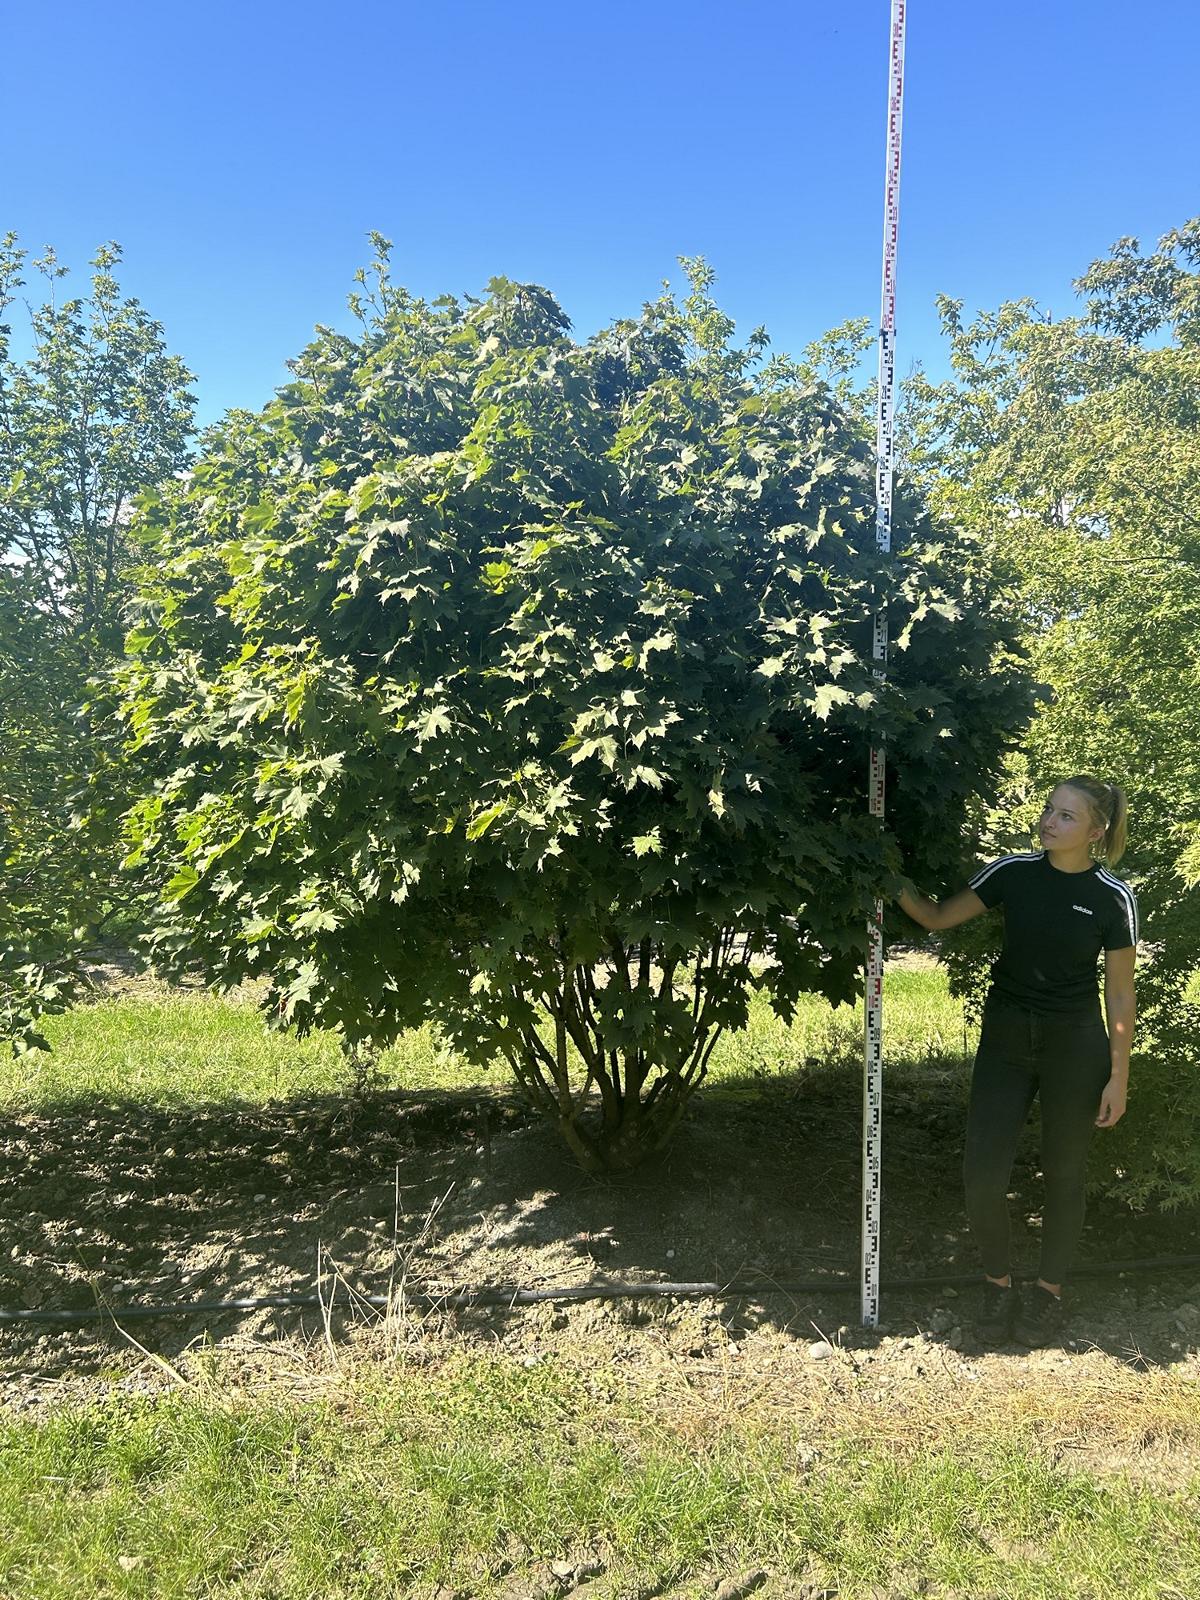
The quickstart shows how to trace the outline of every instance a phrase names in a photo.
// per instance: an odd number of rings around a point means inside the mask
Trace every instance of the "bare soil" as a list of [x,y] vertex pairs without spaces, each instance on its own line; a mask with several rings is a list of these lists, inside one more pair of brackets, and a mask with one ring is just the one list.
[[[661,1388],[681,1416],[691,1404],[786,1405],[811,1420],[814,1445],[835,1426],[919,1442],[933,1426],[1038,1417],[1073,1458],[1171,1483],[1200,1467],[1200,1399],[1190,1427],[1178,1424],[1178,1379],[1200,1395],[1200,1271],[1076,1278],[1063,1348],[988,1350],[972,1331],[974,1289],[897,1287],[885,1291],[879,1328],[859,1326],[860,1091],[855,1067],[701,1090],[667,1155],[629,1176],[598,1178],[582,1174],[556,1135],[504,1090],[296,1100],[254,1108],[153,1109],[117,1101],[50,1118],[30,1115],[0,1118],[0,1309],[105,1309],[104,1319],[69,1328],[34,1321],[0,1324],[0,1403],[21,1413],[110,1390],[146,1390],[174,1380],[157,1357],[184,1371],[202,1343],[215,1340],[244,1384],[321,1383],[311,1352],[379,1349],[385,1326],[362,1295],[502,1286],[529,1288],[621,1282],[738,1283],[741,1294],[516,1306],[443,1306],[406,1320],[407,1359],[431,1359],[463,1343],[511,1352],[515,1360],[624,1363],[632,1390]],[[884,1118],[884,1280],[976,1271],[958,1183],[966,1069],[889,1088]],[[1089,1212],[1080,1263],[1195,1251],[1198,1217],[1135,1215],[1098,1203]],[[1014,1240],[1020,1269],[1035,1268],[1040,1188],[1032,1130],[1013,1177]],[[257,1309],[133,1320],[120,1308],[313,1293],[319,1268],[326,1309]]]

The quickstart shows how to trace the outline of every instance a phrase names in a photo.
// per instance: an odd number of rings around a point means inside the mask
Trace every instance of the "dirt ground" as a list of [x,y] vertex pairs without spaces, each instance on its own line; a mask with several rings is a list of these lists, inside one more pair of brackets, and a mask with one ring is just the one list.
[[[623,1177],[587,1177],[557,1138],[506,1092],[383,1092],[361,1099],[302,1099],[251,1109],[166,1110],[108,1102],[72,1114],[0,1118],[0,1309],[23,1311],[105,1307],[105,1319],[69,1329],[35,1321],[0,1324],[0,1405],[21,1415],[103,1390],[146,1391],[173,1380],[156,1357],[181,1367],[214,1340],[241,1381],[259,1388],[286,1370],[294,1382],[320,1383],[313,1350],[369,1349],[385,1324],[359,1296],[479,1288],[665,1282],[737,1285],[738,1295],[422,1309],[407,1324],[408,1357],[470,1343],[526,1361],[586,1357],[593,1345],[642,1381],[708,1402],[730,1388],[811,1414],[815,1439],[834,1420],[911,1434],[935,1415],[1039,1414],[1074,1457],[1176,1484],[1200,1459],[1161,1409],[1162,1382],[1200,1380],[1200,1270],[1076,1278],[1063,1348],[986,1350],[972,1332],[974,1287],[885,1287],[889,1279],[975,1272],[957,1181],[966,1079],[944,1069],[888,1092],[885,1113],[882,1325],[859,1326],[860,1089],[854,1069],[700,1091],[670,1151],[654,1166]],[[1139,1216],[1093,1203],[1079,1255],[1084,1263],[1196,1251],[1197,1216]],[[318,1267],[327,1308],[233,1310],[168,1319],[123,1317],[119,1308],[314,1293]],[[1015,1170],[1012,1209],[1018,1269],[1036,1266],[1039,1184],[1032,1133]]]

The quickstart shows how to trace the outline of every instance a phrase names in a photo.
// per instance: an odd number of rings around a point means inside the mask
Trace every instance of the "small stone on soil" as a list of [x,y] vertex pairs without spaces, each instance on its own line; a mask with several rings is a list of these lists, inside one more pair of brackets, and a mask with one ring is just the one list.
[[742,1600],[765,1582],[768,1575],[764,1569],[754,1569],[724,1580],[717,1586],[713,1600]]

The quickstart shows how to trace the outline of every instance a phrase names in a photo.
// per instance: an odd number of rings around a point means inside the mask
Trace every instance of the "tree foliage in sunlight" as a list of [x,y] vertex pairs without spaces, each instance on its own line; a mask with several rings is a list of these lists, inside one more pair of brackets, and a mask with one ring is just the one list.
[[[142,794],[128,821],[132,880],[158,897],[149,948],[164,970],[196,961],[216,983],[268,975],[270,1012],[281,1025],[337,1027],[351,1044],[381,1044],[429,1019],[471,1060],[502,1058],[586,1166],[630,1166],[666,1140],[724,1028],[742,1028],[756,983],[786,1017],[803,991],[848,999],[858,986],[872,898],[896,874],[896,846],[865,810],[868,745],[885,734],[893,757],[893,817],[931,873],[960,859],[962,806],[988,790],[1030,707],[1003,604],[975,540],[949,538],[902,487],[897,499],[896,561],[876,549],[873,452],[824,384],[782,362],[762,363],[764,333],[735,348],[703,262],[686,262],[691,292],[662,298],[581,345],[546,289],[494,279],[483,299],[418,301],[389,282],[384,243],[354,305],[364,324],[358,339],[326,330],[294,365],[295,379],[260,415],[231,415],[187,480],[145,502],[139,531],[150,547],[120,708]],[[894,670],[883,684],[872,671],[872,614],[885,599],[893,618]]]
[[[134,495],[182,466],[192,425],[190,375],[179,359],[167,353],[161,328],[134,299],[122,299],[116,276],[120,250],[112,244],[96,253],[89,296],[58,298],[65,271],[50,249],[35,263],[49,298],[29,311],[29,356],[17,358],[11,323],[0,321],[0,1035],[22,1049],[41,1044],[37,1016],[64,1007],[75,985],[75,967],[64,943],[71,928],[92,929],[121,902],[113,840],[75,828],[75,794],[101,766],[85,704],[90,679],[121,656],[132,551],[127,526]],[[26,256],[11,234],[0,240],[0,319],[18,302]]]

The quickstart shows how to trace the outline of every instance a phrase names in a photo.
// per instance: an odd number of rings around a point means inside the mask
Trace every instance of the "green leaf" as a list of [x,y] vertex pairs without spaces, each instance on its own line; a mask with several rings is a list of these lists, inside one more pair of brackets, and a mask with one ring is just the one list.
[[284,716],[286,724],[293,724],[297,721],[305,701],[308,684],[306,675],[302,675],[289,691],[286,699]]
[[261,721],[272,713],[275,706],[275,699],[271,691],[260,687],[249,686],[237,692],[230,704],[230,713],[237,727],[244,728],[253,720]]
[[274,505],[267,503],[259,503],[246,508],[242,514],[243,525],[248,529],[257,533],[265,532],[276,526],[278,521],[278,511]]
[[335,913],[321,907],[313,907],[292,919],[291,926],[294,931],[304,933],[326,930],[334,930],[341,926],[341,918]]
[[605,766],[612,768],[615,764],[617,756],[617,744],[614,737],[608,734],[583,741],[570,757],[571,766],[577,765],[594,754],[599,754]]
[[851,692],[834,684],[824,684],[806,701],[819,720],[827,720],[834,706],[847,703],[854,698]]
[[668,631],[660,631],[645,641],[640,650],[637,660],[638,666],[644,669],[652,653],[673,650],[675,643],[674,635]]
[[481,837],[499,817],[503,815],[508,808],[508,802],[502,800],[489,807],[475,817],[469,824],[466,830],[466,838],[472,841]]
[[418,726],[418,746],[451,730],[452,722],[447,707],[437,705]]
[[665,774],[656,769],[640,764],[629,767],[625,774],[625,789],[631,789],[639,783],[643,783],[655,790],[661,790],[664,784]]
[[200,874],[192,866],[183,866],[176,871],[163,888],[162,895],[164,901],[171,903],[181,901],[200,881]]
[[289,1010],[294,1008],[296,1003],[310,999],[315,991],[320,980],[320,969],[313,961],[305,961],[300,964],[295,977],[286,987],[285,991],[289,1004]]

